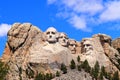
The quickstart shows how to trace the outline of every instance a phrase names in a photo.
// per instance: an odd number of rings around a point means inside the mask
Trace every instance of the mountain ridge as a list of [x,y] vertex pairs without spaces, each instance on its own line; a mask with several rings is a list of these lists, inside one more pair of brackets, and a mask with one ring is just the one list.
[[[96,34],[94,35],[90,38],[83,38],[82,41],[79,42],[73,39],[70,39],[67,35],[66,33],[60,32],[59,32],[53,27],[48,28],[45,32],[43,32],[35,26],[29,23],[22,23],[24,24],[18,23],[14,23],[11,28],[8,32],[7,37],[8,35],[8,40],[7,40],[5,49],[1,59],[2,61],[9,65],[10,69],[6,77],[7,80],[21,80],[19,79],[26,80],[34,80],[34,78],[37,74],[41,72],[47,74],[45,73],[50,73],[54,74],[57,72],[55,71],[60,71],[60,66],[63,62],[66,66],[69,66],[72,59],[74,60],[77,65],[78,63],[76,59],[79,55],[83,63],[86,59],[92,68],[94,66],[97,60],[99,62],[100,66],[104,66],[107,72],[114,74],[117,70],[120,74],[120,63],[117,61],[120,60],[120,55],[117,49],[120,48],[118,43],[120,43],[118,39],[118,41],[112,41],[111,37],[105,34]],[[26,73],[26,69],[28,72],[33,71],[34,73],[32,78],[30,78]],[[22,72],[20,72],[20,69],[22,69]],[[91,79],[86,79],[89,80]]]

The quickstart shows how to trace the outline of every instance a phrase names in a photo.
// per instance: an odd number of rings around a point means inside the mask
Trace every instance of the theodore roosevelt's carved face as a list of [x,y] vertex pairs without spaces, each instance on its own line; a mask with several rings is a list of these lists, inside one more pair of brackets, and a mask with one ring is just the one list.
[[68,38],[66,34],[62,32],[63,33],[59,33],[59,36],[58,41],[62,46],[67,47],[68,45]]
[[51,27],[47,29],[45,33],[46,35],[46,39],[49,43],[53,43],[57,42],[57,30],[53,27]]
[[70,39],[69,42],[69,46],[68,47],[71,51],[72,54],[75,54],[76,52],[76,41],[72,39]]

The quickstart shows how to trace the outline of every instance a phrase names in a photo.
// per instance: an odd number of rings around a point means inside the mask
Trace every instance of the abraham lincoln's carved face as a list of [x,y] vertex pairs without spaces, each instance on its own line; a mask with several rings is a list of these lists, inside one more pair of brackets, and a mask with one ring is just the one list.
[[83,42],[84,50],[84,51],[86,54],[90,52],[91,51],[93,51],[93,47],[90,41],[88,40],[87,40]]

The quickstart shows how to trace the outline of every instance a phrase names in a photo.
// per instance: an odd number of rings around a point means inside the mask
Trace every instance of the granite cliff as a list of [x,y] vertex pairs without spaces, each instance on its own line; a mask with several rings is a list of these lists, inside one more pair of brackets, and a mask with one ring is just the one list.
[[[45,73],[43,74],[50,73],[54,74],[57,72],[55,71],[60,71],[60,66],[63,62],[68,68],[70,64],[70,62],[72,59],[74,60],[76,64],[78,64],[77,59],[78,56],[80,56],[81,60],[81,62],[84,62],[86,59],[92,68],[98,60],[100,67],[103,66],[105,67],[105,70],[111,74],[114,74],[117,70],[120,76],[120,61],[119,63],[120,58],[120,54],[118,50],[120,47],[120,40],[116,41],[117,40],[112,41],[111,37],[109,35],[103,34],[96,34],[94,35],[90,38],[83,38],[80,42],[73,39],[71,39],[63,32],[59,32],[53,27],[48,28],[45,32],[42,31],[35,26],[29,23],[22,23],[24,24],[18,23],[14,23],[16,24],[13,24],[7,35],[8,37],[4,51],[4,52],[1,59],[4,63],[9,65],[9,70],[7,75],[6,76],[6,80],[34,80],[35,76],[39,74],[37,73]],[[64,74],[59,78],[60,77],[52,79],[55,80],[66,80],[69,76],[69,80],[92,80],[91,76],[87,73],[83,71],[79,72],[69,70],[68,73],[67,77],[64,77]],[[70,78],[69,74],[76,74],[76,76],[77,78]],[[32,72],[33,73],[32,76],[30,76],[26,73],[30,73]],[[84,73],[87,77],[88,78],[83,77]],[[78,73],[80,76],[77,75]],[[73,75],[74,77],[75,77],[75,75]]]

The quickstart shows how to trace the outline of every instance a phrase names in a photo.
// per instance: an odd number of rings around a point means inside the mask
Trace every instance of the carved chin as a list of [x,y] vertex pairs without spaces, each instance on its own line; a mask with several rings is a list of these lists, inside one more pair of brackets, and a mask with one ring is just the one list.
[[59,43],[63,46],[67,46],[67,43],[61,42]]
[[56,40],[54,39],[48,39],[48,42],[56,42]]
[[86,52],[83,54],[89,55],[93,53],[94,52],[90,50]]
[[77,52],[74,50],[72,50],[71,53],[74,54]]

